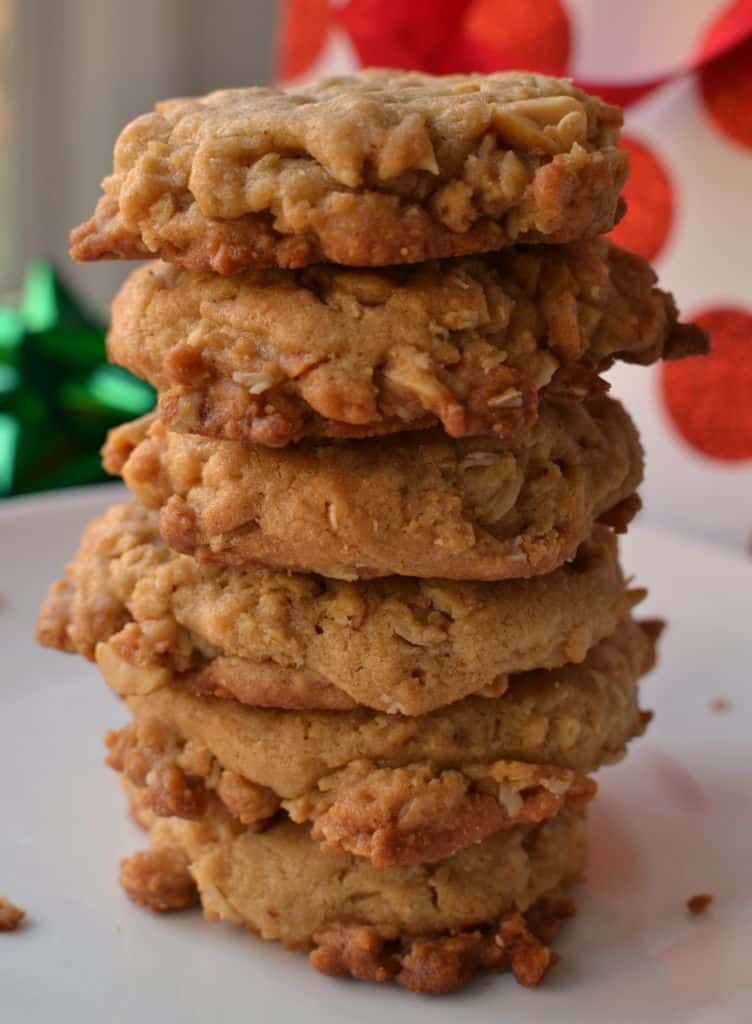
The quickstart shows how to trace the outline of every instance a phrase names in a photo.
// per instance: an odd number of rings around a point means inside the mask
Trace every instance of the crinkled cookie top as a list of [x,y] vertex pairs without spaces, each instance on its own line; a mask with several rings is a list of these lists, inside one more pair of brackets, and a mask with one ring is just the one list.
[[619,213],[618,196],[626,174],[627,155],[615,148],[622,119],[620,110],[582,92],[568,81],[524,72],[446,77],[387,70],[367,70],[353,76],[329,78],[291,92],[258,87],[217,91],[204,97],[167,100],[126,126],[115,146],[114,167],[94,216],[72,234],[73,256],[83,260],[156,254],[188,267],[229,274],[251,266],[302,266],[323,260],[352,265],[381,265],[497,249],[519,240],[567,241],[608,231]]
[[510,150],[539,151],[551,156],[569,151],[576,142],[588,149],[615,146],[622,121],[621,110],[583,92],[566,80],[525,72],[508,71],[489,75],[434,76],[421,73],[371,69],[354,76],[330,77],[292,92],[260,87],[220,90],[199,98],[179,98],[158,103],[154,112],[138,118],[121,133],[115,152],[115,174],[129,171],[146,143],[167,144],[173,150],[175,163],[187,173],[190,188],[205,214],[232,219],[254,209],[241,186],[248,163],[267,155],[309,155],[339,183],[354,189],[368,182],[387,182],[415,169],[455,177],[472,147],[489,130]]

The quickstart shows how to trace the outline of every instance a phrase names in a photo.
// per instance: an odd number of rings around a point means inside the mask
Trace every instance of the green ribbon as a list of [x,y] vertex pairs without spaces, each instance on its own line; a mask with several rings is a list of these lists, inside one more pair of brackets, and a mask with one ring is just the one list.
[[108,479],[101,467],[99,453],[107,431],[124,420],[137,417],[153,408],[155,397],[153,389],[124,370],[107,364],[105,348],[106,326],[93,316],[66,286],[50,262],[37,261],[27,269],[20,301],[15,305],[0,305],[0,496],[89,483]]

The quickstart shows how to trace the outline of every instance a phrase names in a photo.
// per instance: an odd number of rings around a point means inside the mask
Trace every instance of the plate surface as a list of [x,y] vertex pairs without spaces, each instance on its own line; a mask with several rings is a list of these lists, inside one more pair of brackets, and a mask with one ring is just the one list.
[[[288,1024],[342,1021],[348,1024],[383,1024],[385,1011],[394,1023],[434,1024],[462,1019],[469,1024],[555,1020],[557,1024],[654,1024],[738,1024],[752,1019],[752,973],[747,965],[752,941],[752,697],[752,564],[718,549],[638,524],[622,543],[625,567],[652,590],[646,611],[670,617],[659,667],[644,685],[643,705],[656,709],[656,720],[625,762],[600,774],[601,790],[592,812],[588,885],[575,893],[580,911],[556,944],[564,958],[539,990],[521,990],[508,975],[477,981],[461,993],[440,1000],[416,997],[392,987],[325,979],[307,966],[304,955],[288,953],[226,925],[204,922],[198,913],[156,917],[129,904],[116,883],[118,859],[143,843],[143,835],[128,821],[114,774],[103,767],[102,733],[126,719],[122,707],[83,660],[40,649],[33,643],[33,618],[47,586],[73,554],[84,522],[126,492],[107,486],[39,498],[11,500],[0,506],[0,810],[0,892],[29,911],[25,928],[0,936],[0,1020],[9,1024],[114,1024],[241,1020]],[[691,895],[708,890],[715,900],[704,917],[690,919],[684,904]],[[725,696],[732,704],[726,712],[711,711],[709,701]]]

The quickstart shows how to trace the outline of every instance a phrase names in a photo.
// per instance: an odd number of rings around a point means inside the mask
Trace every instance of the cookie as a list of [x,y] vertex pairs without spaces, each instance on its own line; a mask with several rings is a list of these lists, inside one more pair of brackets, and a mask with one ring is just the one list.
[[143,504],[160,511],[162,536],[171,547],[206,560],[250,569],[267,568],[316,573],[343,580],[394,575],[473,580],[511,579],[549,573],[571,558],[599,518],[623,527],[638,506],[635,491],[642,478],[642,452],[634,425],[618,402],[603,398],[582,402],[569,398],[547,399],[531,432],[515,439],[479,438],[452,440],[439,429],[357,441],[305,442],[284,451],[171,432],[151,416],[111,431],[103,453],[106,469],[121,476]]
[[258,707],[347,709],[359,704],[385,711],[418,716],[479,691],[497,696],[505,690],[508,674],[582,661],[592,646],[612,633],[642,594],[627,589],[619,568],[614,533],[598,526],[573,561],[546,576],[533,579],[480,583],[390,577],[369,581],[341,582],[320,577],[268,572],[252,573],[196,561],[190,556],[176,554],[160,540],[157,515],[132,502],[111,509],[88,525],[66,579],[53,584],[39,616],[37,635],[41,643],[93,658],[97,644],[106,642],[118,657],[139,668],[155,668],[168,683],[199,693],[225,695]]
[[[612,636],[592,649],[582,664],[512,676],[505,694],[496,698],[470,697],[419,718],[387,714],[363,708],[346,711],[296,711],[249,707],[232,700],[195,695],[164,683],[153,670],[134,668],[109,651],[99,664],[106,681],[116,693],[126,698],[138,725],[155,721],[169,738],[141,740],[138,730],[125,735],[126,746],[171,755],[179,744],[190,744],[190,758],[181,757],[182,772],[193,778],[217,779],[217,765],[252,786],[254,799],[282,802],[307,798],[334,785],[334,777],[358,761],[358,772],[429,765],[437,773],[509,761],[548,766],[584,775],[621,757],[629,740],[643,731],[646,717],[638,709],[637,682],[654,663],[655,633],[651,627],[626,620]],[[139,759],[149,772],[151,755]],[[277,807],[255,816],[267,818]]]
[[364,980],[395,982],[417,992],[445,992],[462,986],[477,968],[511,969],[522,984],[537,984],[554,960],[549,948],[558,918],[572,914],[572,903],[556,895],[560,886],[581,876],[585,843],[583,810],[573,807],[540,825],[514,827],[466,848],[440,864],[376,869],[365,860],[346,854],[321,852],[305,827],[282,819],[261,833],[242,826],[215,802],[195,821],[157,817],[142,801],[138,788],[128,785],[133,814],[150,831],[151,847],[125,860],[121,869],[121,883],[134,902],[159,911],[192,904],[199,895],[206,917],[242,925],[262,938],[281,941],[288,948],[309,950],[312,965],[327,975],[349,974]]
[[566,805],[584,806],[596,793],[595,781],[565,768],[502,759],[486,764],[463,764],[461,768],[440,768],[428,762],[391,767],[364,760],[353,761],[332,774],[319,779],[314,787],[296,798],[284,799],[276,792],[224,767],[204,744],[186,738],[165,720],[139,714],[133,724],[107,735],[108,764],[141,788],[145,804],[158,814],[192,820],[200,819],[212,801],[218,801],[244,825],[265,828],[282,810],[296,823],[312,823],[311,835],[326,852],[339,851],[366,858],[377,867],[408,866],[439,861],[499,831],[525,824],[535,824],[557,815]]
[[451,437],[486,434],[510,437],[534,423],[541,391],[548,387],[584,395],[603,386],[597,375],[617,358],[643,364],[707,350],[707,337],[699,327],[678,324],[673,298],[655,287],[656,277],[645,260],[599,239],[565,246],[514,248],[484,256],[373,272],[320,265],[297,272],[251,271],[230,279],[156,262],[133,273],[113,304],[108,346],[109,358],[160,389],[160,414],[173,430],[277,446],[309,436],[367,436],[421,427],[439,421]]
[[622,112],[563,80],[525,72],[442,76],[369,69],[356,75],[330,78],[287,92],[266,88],[225,89],[200,98],[167,100],[123,129],[115,147],[114,168],[92,218],[71,233],[72,255],[77,260],[158,256],[194,269],[229,275],[250,267],[299,267],[322,261],[359,266],[407,263],[497,249],[520,242],[564,242],[609,231],[624,209],[618,197],[627,173],[627,154],[617,147]]

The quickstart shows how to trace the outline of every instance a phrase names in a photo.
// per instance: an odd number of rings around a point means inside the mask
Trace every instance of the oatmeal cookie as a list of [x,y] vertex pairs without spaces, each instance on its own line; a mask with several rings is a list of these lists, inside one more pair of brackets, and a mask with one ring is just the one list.
[[467,580],[499,580],[546,574],[570,560],[600,517],[622,528],[636,509],[635,491],[642,478],[642,452],[634,425],[618,402],[604,398],[582,402],[571,398],[549,398],[541,407],[540,417],[530,432],[516,439],[480,438],[453,440],[437,429],[359,441],[305,442],[283,451],[171,432],[158,420],[149,416],[111,431],[103,453],[106,469],[121,476],[145,506],[159,510],[164,541],[177,550],[210,561],[248,569],[267,568],[316,573],[340,580],[396,575]]
[[497,249],[521,242],[565,242],[609,231],[624,209],[618,197],[627,174],[627,154],[617,147],[622,112],[563,80],[526,72],[441,76],[390,70],[367,70],[351,76],[328,78],[290,92],[258,87],[217,91],[200,98],[179,98],[163,102],[125,127],[116,144],[113,168],[93,216],[71,234],[72,256],[79,260],[158,256],[194,269],[229,275],[250,267],[299,267],[322,261],[359,266],[407,263]]
[[183,737],[171,724],[147,714],[138,716],[133,724],[107,735],[108,764],[141,789],[145,804],[159,815],[195,820],[203,816],[212,800],[217,800],[244,825],[264,829],[282,809],[297,823],[312,823],[312,836],[327,851],[347,852],[369,859],[376,867],[407,866],[438,861],[501,830],[542,821],[559,814],[564,806],[585,804],[595,795],[596,782],[567,768],[502,759],[484,764],[463,764],[461,768],[440,768],[429,761],[392,767],[361,759],[319,779],[313,788],[289,800],[274,791],[222,766],[206,745]]
[[[66,579],[53,583],[39,616],[37,634],[40,643],[93,658],[96,646],[104,642],[117,657],[138,668],[156,670],[153,678],[199,693],[222,695],[259,707],[349,709],[359,704],[385,711],[418,716],[477,692],[497,696],[505,690],[508,674],[582,661],[592,646],[612,633],[643,593],[627,589],[618,564],[615,535],[599,525],[571,562],[546,576],[532,579],[481,583],[391,577],[351,582],[275,572],[249,572],[201,562],[174,552],[160,539],[156,514],[134,503],[114,507],[88,525]],[[100,649],[100,662],[110,654]]]
[[288,948],[309,950],[312,965],[327,975],[350,974],[363,980],[394,981],[417,992],[444,992],[460,987],[477,968],[511,969],[521,984],[536,984],[555,960],[549,948],[559,919],[573,913],[573,904],[556,893],[561,885],[581,877],[585,842],[583,809],[571,806],[543,824],[513,827],[466,848],[439,864],[377,869],[364,860],[345,853],[321,853],[305,827],[281,818],[261,833],[243,826],[214,801],[197,821],[155,816],[133,784],[125,783],[134,815],[150,831],[151,847],[124,862],[120,879],[131,899],[160,911],[178,894],[189,903],[198,892],[206,917],[242,925],[262,938],[280,941]]
[[[158,786],[160,802],[200,803],[207,783],[216,790],[223,771],[232,773],[232,793],[219,794],[234,805],[249,800],[246,820],[266,819],[282,802],[303,799],[317,804],[316,814],[325,813],[326,792],[359,784],[362,776],[383,769],[410,768],[411,772],[430,766],[430,779],[455,770],[477,779],[502,770],[488,768],[500,761],[550,766],[582,776],[621,757],[629,740],[643,732],[646,719],[637,706],[637,683],[654,662],[655,634],[651,627],[626,620],[613,636],[593,648],[582,664],[512,676],[507,691],[498,698],[470,697],[419,718],[387,714],[363,708],[346,711],[296,711],[249,707],[232,700],[194,695],[176,687],[154,684],[154,670],[140,670],[111,656],[99,662],[105,678],[115,692],[126,697],[136,723],[112,739],[116,766],[123,771],[124,757],[134,750],[137,782],[166,760],[167,769],[153,778],[169,780]],[[378,781],[381,793],[396,782],[389,773]],[[356,761],[359,767],[346,777],[342,773]],[[400,775],[401,792],[411,781]],[[181,773],[172,770],[176,761]]]
[[451,437],[486,434],[510,437],[534,423],[541,391],[547,387],[584,395],[604,386],[598,375],[617,358],[643,364],[707,350],[707,337],[699,327],[678,324],[673,297],[655,287],[656,277],[645,260],[599,239],[565,246],[514,248],[480,257],[378,271],[354,270],[322,265],[296,272],[252,271],[229,279],[156,262],[133,273],[113,304],[108,350],[110,358],[160,389],[160,414],[172,429],[226,439],[281,446],[306,436],[366,436],[416,428],[439,421]]

